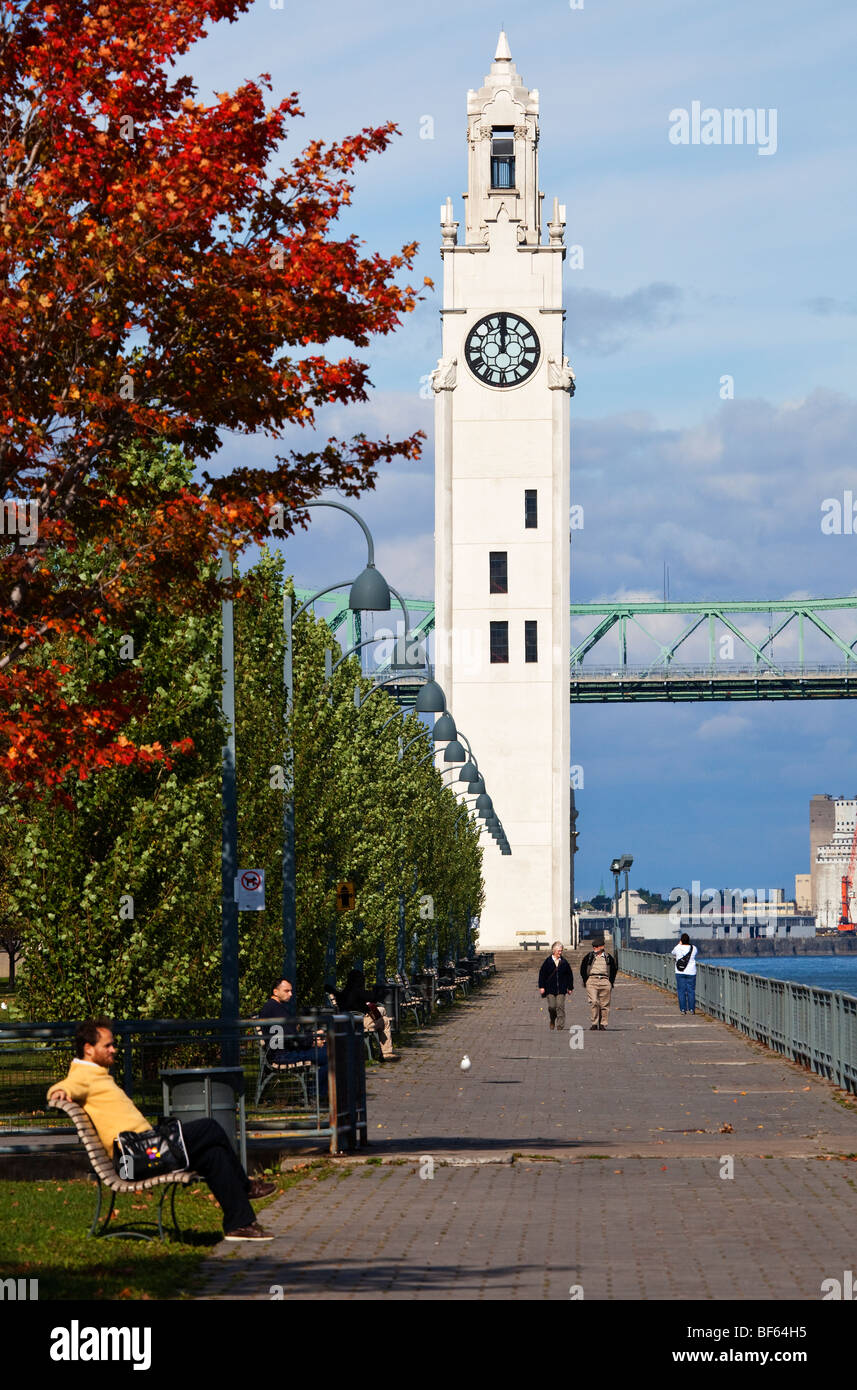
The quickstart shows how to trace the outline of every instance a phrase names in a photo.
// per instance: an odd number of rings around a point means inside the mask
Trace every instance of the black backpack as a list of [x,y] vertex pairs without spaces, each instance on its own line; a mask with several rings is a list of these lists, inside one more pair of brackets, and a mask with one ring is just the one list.
[[685,956],[676,958],[676,970],[683,972],[691,960],[693,952],[693,945],[691,944],[690,948]]

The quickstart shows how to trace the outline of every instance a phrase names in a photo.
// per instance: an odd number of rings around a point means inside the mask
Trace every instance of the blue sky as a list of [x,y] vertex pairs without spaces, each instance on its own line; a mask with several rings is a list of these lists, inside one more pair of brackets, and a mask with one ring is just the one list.
[[[450,194],[460,217],[465,175],[465,100],[487,73],[502,19],[520,75],[541,97],[540,181],[549,209],[555,194],[568,208],[567,242],[583,247],[583,269],[566,269],[566,348],[578,379],[572,411],[573,500],[584,506],[585,528],[574,535],[573,599],[660,598],[666,560],[674,599],[836,596],[857,592],[857,536],[821,535],[820,501],[857,487],[855,365],[857,314],[854,80],[857,12],[849,3],[725,0],[717,6],[693,0],[584,0],[583,9],[537,0],[523,10],[463,0],[451,11],[334,1],[313,8],[258,0],[237,25],[217,27],[185,60],[203,97],[269,70],[277,98],[297,88],[307,117],[294,125],[286,156],[311,138],[337,138],[392,118],[403,132],[388,152],[363,169],[345,227],[385,254],[414,239],[421,243],[417,272],[440,281],[438,209]],[[576,881],[584,895],[596,891],[613,854],[635,855],[632,883],[664,890],[679,882],[793,889],[793,874],[808,870],[808,797],[819,791],[853,795],[857,786],[854,714],[849,703],[573,708],[572,759],[584,768]],[[396,334],[366,350],[375,391],[366,407],[320,416],[321,431],[402,435],[423,427],[430,437],[421,464],[390,467],[359,506],[377,538],[379,567],[405,593],[430,595],[433,582],[432,406],[420,397],[420,379],[436,365],[439,348],[438,292],[433,292]],[[671,110],[701,106],[777,110],[777,149],[767,157],[750,145],[674,145],[669,140]],[[356,527],[322,511],[307,534],[288,543],[286,556],[300,583],[320,584],[363,559]],[[221,466],[273,456],[274,446],[259,439],[226,441]],[[724,375],[734,377],[734,400],[719,398]],[[419,138],[426,115],[434,121],[434,139]]]

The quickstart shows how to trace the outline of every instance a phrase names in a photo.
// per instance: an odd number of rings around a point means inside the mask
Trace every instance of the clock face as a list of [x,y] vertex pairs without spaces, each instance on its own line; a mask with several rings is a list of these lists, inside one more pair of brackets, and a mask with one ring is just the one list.
[[487,385],[498,387],[514,386],[524,381],[534,372],[540,358],[540,347],[535,331],[524,319],[512,312],[502,311],[486,316],[474,325],[467,337],[465,345],[465,358],[472,372]]

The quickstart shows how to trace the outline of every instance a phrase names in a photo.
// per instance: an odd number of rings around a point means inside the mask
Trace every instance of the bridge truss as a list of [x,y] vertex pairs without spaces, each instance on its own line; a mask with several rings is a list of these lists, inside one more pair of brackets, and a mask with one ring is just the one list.
[[[571,605],[572,641],[569,690],[571,704],[831,699],[857,698],[857,596],[842,598],[711,602],[617,601]],[[359,618],[347,608],[347,593],[319,601],[330,609],[323,614],[334,632],[345,624],[348,646],[360,640]],[[409,704],[416,694],[415,675],[388,656],[371,668],[377,679],[402,678],[390,691]],[[407,598],[413,636],[427,639],[434,628],[434,605],[430,599]],[[378,632],[395,630],[396,614],[390,613],[386,628],[376,624]],[[296,590],[300,603],[310,596],[311,590]]]

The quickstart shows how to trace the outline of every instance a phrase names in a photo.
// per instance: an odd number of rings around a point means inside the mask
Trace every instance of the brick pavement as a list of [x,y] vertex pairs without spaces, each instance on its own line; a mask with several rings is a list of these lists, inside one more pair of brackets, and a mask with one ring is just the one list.
[[[510,959],[499,976],[406,1047],[398,1064],[372,1071],[369,1085],[371,1164],[340,1160],[333,1174],[306,1179],[267,1207],[262,1218],[277,1239],[262,1247],[220,1245],[210,1263],[204,1298],[266,1299],[280,1288],[286,1298],[568,1299],[573,1286],[587,1299],[819,1299],[821,1281],[854,1267],[857,1163],[833,1155],[857,1154],[857,1112],[838,1103],[833,1088],[709,1019],[680,1016],[673,998],[639,981],[617,981],[608,1033],[589,1033],[586,1001],[578,981],[566,1025],[584,1025],[582,1050],[569,1047],[569,1034],[552,1034],[534,986],[535,956]],[[469,1073],[459,1071],[464,1051],[473,1059]]]

